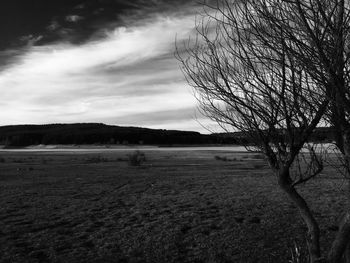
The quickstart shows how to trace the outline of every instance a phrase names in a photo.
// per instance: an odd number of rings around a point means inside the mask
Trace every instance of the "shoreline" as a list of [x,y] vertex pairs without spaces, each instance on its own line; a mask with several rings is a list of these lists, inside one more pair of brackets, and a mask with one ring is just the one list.
[[171,145],[173,146],[165,145],[101,145],[32,145],[34,146],[20,147],[16,147],[6,148],[0,146],[0,152],[66,152],[89,153],[127,151],[189,151],[222,151],[243,152],[247,152],[247,150],[244,146],[238,145]]

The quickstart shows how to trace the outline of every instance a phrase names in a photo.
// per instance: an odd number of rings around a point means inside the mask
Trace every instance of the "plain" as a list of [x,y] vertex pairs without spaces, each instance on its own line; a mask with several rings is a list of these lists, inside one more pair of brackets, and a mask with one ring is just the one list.
[[[102,152],[2,152],[0,159],[0,262],[200,262],[288,262],[296,246],[305,254],[305,230],[296,208],[288,201],[278,187],[274,176],[261,154],[250,152],[234,152],[226,150],[194,150],[179,150],[145,151],[145,161],[139,165],[130,163],[130,151]],[[310,203],[321,223],[321,231],[326,234],[321,246],[327,247],[337,228],[337,219],[346,199],[344,179],[328,166],[319,177],[300,187],[302,193]]]

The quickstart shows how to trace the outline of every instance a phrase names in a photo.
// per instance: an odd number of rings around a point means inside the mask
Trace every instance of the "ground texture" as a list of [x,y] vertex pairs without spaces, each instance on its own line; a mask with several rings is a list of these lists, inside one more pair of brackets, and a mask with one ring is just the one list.
[[[133,166],[128,163],[128,152],[119,151],[109,153],[2,153],[0,159],[0,262],[187,262],[288,262],[295,243],[305,251],[305,229],[295,208],[278,188],[275,178],[259,153],[235,153],[223,151],[145,151],[146,161],[140,166]],[[335,234],[337,219],[345,202],[345,181],[331,169],[326,169],[319,178],[300,188],[321,222],[322,246],[327,247]]]

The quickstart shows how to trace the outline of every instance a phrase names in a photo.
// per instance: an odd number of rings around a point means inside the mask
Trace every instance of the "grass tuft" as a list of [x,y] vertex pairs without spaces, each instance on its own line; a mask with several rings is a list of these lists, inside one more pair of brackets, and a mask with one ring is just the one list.
[[141,166],[146,160],[145,154],[142,152],[138,150],[134,152],[133,153],[128,155],[128,162],[130,166]]

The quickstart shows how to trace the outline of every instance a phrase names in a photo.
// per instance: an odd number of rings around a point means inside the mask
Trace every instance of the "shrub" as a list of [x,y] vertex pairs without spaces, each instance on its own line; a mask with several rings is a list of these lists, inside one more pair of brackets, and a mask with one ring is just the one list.
[[144,153],[140,151],[136,150],[138,151],[133,152],[133,153],[128,155],[128,159],[129,165],[134,166],[139,166],[144,162],[146,161],[146,158]]
[[217,160],[226,162],[229,161],[237,161],[237,159],[235,158],[231,159],[225,156],[220,156],[216,155],[215,158]]
[[229,158],[225,157],[218,156],[216,154],[215,159],[217,160],[224,161],[228,161],[228,159]]

